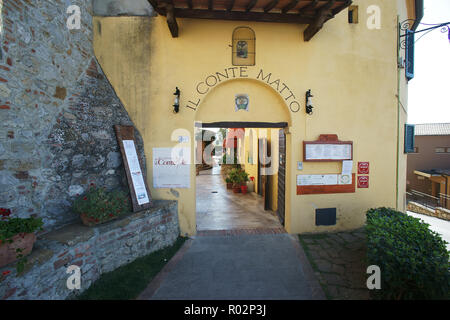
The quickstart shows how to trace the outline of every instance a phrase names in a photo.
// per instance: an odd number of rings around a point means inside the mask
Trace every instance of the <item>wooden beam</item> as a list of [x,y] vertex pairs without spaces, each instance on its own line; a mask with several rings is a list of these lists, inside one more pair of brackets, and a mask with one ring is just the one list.
[[311,9],[314,9],[318,2],[318,0],[314,0],[307,5],[299,9],[299,14],[303,14],[307,11]]
[[213,10],[213,0],[208,0],[208,10]]
[[339,6],[334,9],[333,10],[333,15],[335,15],[342,11],[344,9],[348,7],[352,4],[353,1],[352,0],[348,0],[346,1]]
[[[222,10],[189,9],[173,8],[174,14],[177,18],[212,19],[239,21],[273,22],[286,23],[311,24],[314,20],[314,18],[306,16],[295,14],[266,13],[262,12],[255,12],[233,11],[230,12]],[[167,10],[164,10],[162,14],[166,15]]]
[[166,3],[166,17],[169,29],[171,33],[174,38],[178,37],[178,26],[176,20],[174,10],[175,12],[174,7],[172,3],[168,3],[167,5]]
[[235,1],[236,0],[231,0],[227,8],[227,11],[231,11],[233,8]]
[[249,12],[256,4],[258,0],[249,0],[251,1],[247,4],[246,8],[246,12]]
[[293,8],[298,4],[299,0],[292,0],[292,1],[287,4],[287,5],[282,8],[282,13],[286,13]]
[[158,1],[156,0],[148,0],[148,1],[153,8],[158,14],[162,14],[163,10],[162,9],[158,7]]
[[277,4],[278,4],[279,0],[272,0],[271,2],[267,4],[264,8],[264,12],[266,13],[273,9]]
[[330,0],[329,2],[321,7],[320,8],[318,13],[315,17],[313,23],[312,23],[305,29],[304,34],[304,41],[309,41],[317,32],[321,30],[325,22],[330,19],[334,16],[331,8],[335,4],[335,0]]
[[286,122],[280,122],[276,123],[268,122],[233,122],[229,121],[231,122],[223,122],[201,123],[195,123],[196,128],[197,127],[208,128],[284,128],[288,127],[288,123]]
[[193,5],[192,0],[187,0],[188,7],[189,9],[193,9]]

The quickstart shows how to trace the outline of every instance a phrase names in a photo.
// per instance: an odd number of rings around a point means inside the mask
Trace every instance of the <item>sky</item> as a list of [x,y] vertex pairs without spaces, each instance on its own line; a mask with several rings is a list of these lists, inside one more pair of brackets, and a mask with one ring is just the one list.
[[[408,123],[414,124],[425,123],[441,123],[445,122],[450,123],[450,89],[449,85],[450,71],[450,42],[448,38],[448,33],[441,33],[440,28],[427,34],[417,42],[417,39],[424,33],[416,34],[415,61],[415,77],[409,82],[408,97]],[[431,24],[450,22],[450,0],[424,0],[424,16],[421,22]],[[431,26],[419,25],[418,30],[424,29]]]

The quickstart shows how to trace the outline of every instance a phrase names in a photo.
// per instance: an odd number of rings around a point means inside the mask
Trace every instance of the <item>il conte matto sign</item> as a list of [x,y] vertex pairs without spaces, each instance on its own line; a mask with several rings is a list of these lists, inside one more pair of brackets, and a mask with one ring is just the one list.
[[293,92],[286,83],[285,83],[279,78],[274,77],[271,73],[264,72],[261,68],[257,73],[251,74],[247,66],[241,66],[239,67],[230,67],[226,68],[222,71],[217,71],[209,75],[203,80],[197,83],[195,87],[197,96],[194,100],[189,100],[186,107],[195,111],[199,105],[203,97],[214,87],[222,82],[233,79],[248,78],[259,80],[266,83],[276,90],[285,101],[292,113],[293,112],[298,112],[301,106]]

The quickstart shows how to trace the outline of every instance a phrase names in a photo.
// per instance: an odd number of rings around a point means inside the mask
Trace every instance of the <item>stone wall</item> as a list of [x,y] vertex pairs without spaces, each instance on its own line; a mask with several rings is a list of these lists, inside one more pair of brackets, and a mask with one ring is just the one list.
[[[128,214],[118,219],[93,228],[84,226],[79,223],[72,224],[39,237],[32,252],[29,257],[25,270],[21,275],[17,276],[13,264],[0,269],[0,299],[25,299],[42,300],[72,298],[86,289],[105,272],[111,271],[140,257],[167,246],[173,244],[179,235],[177,201],[157,200],[154,208],[134,214]],[[81,269],[81,290],[68,290],[66,283],[69,276],[66,272],[69,265],[78,265]],[[2,277],[2,272],[11,271],[6,277]]]
[[407,206],[407,210],[413,212],[426,215],[431,216],[450,221],[450,210],[444,208],[438,207],[434,209],[428,208],[418,203],[414,202],[409,202]]
[[[113,124],[133,125],[126,111],[96,61],[92,46],[92,2],[88,0],[4,0],[0,15],[2,20],[0,55],[0,207],[12,209],[12,216],[26,217],[31,215],[43,218],[47,232],[78,219],[69,209],[77,194],[82,194],[90,183],[112,189],[126,186],[126,179],[113,128]],[[78,5],[81,10],[81,29],[69,30],[65,24],[69,15],[65,12],[70,5]],[[144,158],[142,139],[136,129],[138,154]]]

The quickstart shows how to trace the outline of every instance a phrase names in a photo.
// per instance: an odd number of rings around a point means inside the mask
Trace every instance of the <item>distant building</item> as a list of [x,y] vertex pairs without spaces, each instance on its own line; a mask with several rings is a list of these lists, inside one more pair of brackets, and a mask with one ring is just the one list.
[[426,194],[422,196],[423,199],[427,198],[430,204],[435,202],[441,206],[449,208],[450,204],[447,200],[450,193],[450,123],[438,123],[434,124],[419,124],[415,126],[415,144],[414,153],[409,153],[407,157],[407,192],[418,195],[421,193]]

